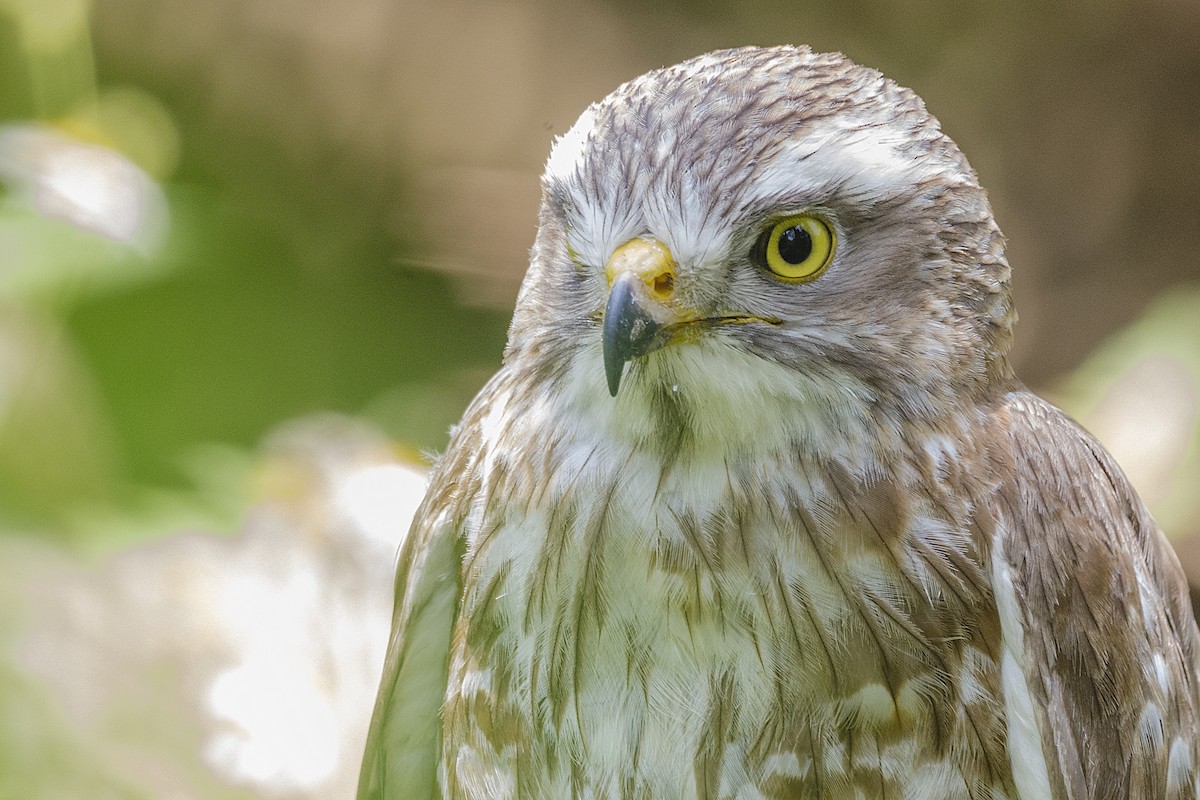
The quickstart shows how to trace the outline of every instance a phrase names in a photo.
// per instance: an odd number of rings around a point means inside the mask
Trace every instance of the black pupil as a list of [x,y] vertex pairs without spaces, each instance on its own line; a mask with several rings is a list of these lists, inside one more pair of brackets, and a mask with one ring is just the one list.
[[779,237],[778,246],[780,256],[788,263],[794,265],[800,264],[812,254],[812,239],[807,230],[799,226],[793,226],[784,230]]

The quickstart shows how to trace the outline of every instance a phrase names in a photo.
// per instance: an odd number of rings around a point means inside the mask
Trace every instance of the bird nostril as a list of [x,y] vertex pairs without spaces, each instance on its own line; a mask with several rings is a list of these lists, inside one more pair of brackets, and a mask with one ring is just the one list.
[[669,272],[665,272],[658,275],[654,278],[651,287],[653,293],[657,299],[662,300],[669,298],[673,292],[674,284],[674,275]]

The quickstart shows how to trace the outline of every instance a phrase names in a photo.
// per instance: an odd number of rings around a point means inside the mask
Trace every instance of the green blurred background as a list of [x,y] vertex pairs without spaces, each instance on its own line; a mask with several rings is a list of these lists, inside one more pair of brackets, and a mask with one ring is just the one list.
[[1020,319],[1015,356],[1019,375],[1077,415],[1112,448],[1174,540],[1190,573],[1200,577],[1200,223],[1200,5],[1188,0],[1031,2],[626,2],[529,0],[0,0],[0,798],[147,797],[325,797],[349,795],[386,633],[392,553],[420,491],[419,452],[443,447],[448,428],[499,361],[504,332],[534,233],[539,171],[550,144],[588,104],[635,74],[717,47],[795,42],[842,51],[917,90],[974,163],[1008,238]]

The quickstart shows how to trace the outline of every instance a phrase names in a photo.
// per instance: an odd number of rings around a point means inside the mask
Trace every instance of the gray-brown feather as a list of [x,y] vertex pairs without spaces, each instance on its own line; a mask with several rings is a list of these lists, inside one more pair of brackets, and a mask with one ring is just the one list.
[[[1166,539],[1107,452],[1059,410],[1027,392],[1011,395],[996,411],[997,440],[990,455],[991,469],[1003,479],[991,511],[1004,529],[1019,598],[1026,617],[1030,680],[1046,714],[1046,747],[1058,767],[1056,796],[1073,800],[1141,800],[1197,797],[1195,768],[1200,758],[1200,698],[1196,681],[1200,644],[1182,572]],[[1186,754],[1187,772],[1167,775],[1173,747]]]

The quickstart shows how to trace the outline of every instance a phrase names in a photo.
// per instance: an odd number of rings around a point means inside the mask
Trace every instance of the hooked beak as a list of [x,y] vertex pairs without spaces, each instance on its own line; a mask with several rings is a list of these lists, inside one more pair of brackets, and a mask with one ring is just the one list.
[[612,396],[617,396],[625,363],[631,359],[643,356],[665,345],[670,338],[663,328],[681,320],[681,314],[674,304],[675,264],[669,249],[662,243],[652,239],[638,237],[616,248],[605,269],[610,291],[604,314],[602,335],[604,366],[609,390]]

